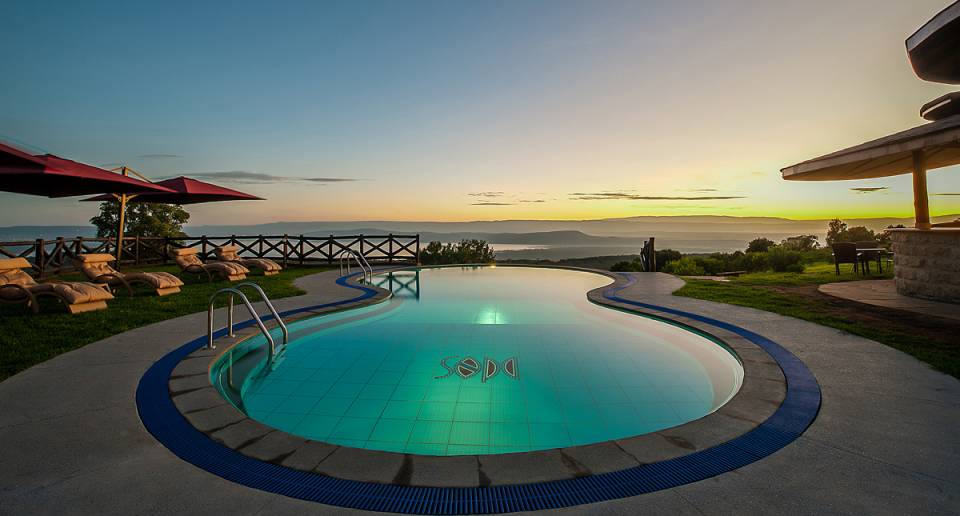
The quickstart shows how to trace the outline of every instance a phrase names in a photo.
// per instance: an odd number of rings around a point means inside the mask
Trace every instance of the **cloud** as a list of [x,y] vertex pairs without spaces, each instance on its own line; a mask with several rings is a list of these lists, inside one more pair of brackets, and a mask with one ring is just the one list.
[[263,173],[247,171],[216,171],[214,172],[199,172],[186,175],[193,178],[211,180],[216,180],[231,183],[255,183],[262,184],[299,182],[328,183],[357,181],[357,179],[347,178],[321,177],[300,177],[280,176]]
[[168,159],[181,158],[182,156],[174,154],[162,153],[154,153],[150,154],[145,154],[138,156],[138,158],[147,160]]
[[960,196],[960,193],[935,193],[933,194],[930,195],[941,196]]
[[469,196],[477,197],[492,198],[501,197],[505,195],[505,193],[501,191],[489,191],[485,192],[478,192],[468,193]]
[[513,205],[516,203],[494,202],[475,202],[477,203],[473,203],[470,205],[477,206],[508,206]]
[[718,200],[741,199],[745,196],[654,196],[640,195],[622,192],[606,192],[588,193],[578,192],[569,194],[571,200]]
[[520,200],[517,202],[522,203],[545,203],[546,201],[547,200],[539,199],[527,200],[523,199],[525,200]]
[[850,190],[861,194],[870,193],[886,190],[889,188],[885,186],[879,187],[858,187],[850,188]]
[[685,191],[701,193],[717,192],[719,190],[712,188],[704,188],[700,189],[690,189]]

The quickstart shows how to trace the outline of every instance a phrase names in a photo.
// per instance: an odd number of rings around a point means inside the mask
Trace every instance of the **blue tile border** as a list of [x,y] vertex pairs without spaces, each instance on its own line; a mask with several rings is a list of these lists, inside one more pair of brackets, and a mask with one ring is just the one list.
[[[602,295],[607,300],[696,320],[740,335],[768,352],[782,369],[787,384],[786,397],[775,413],[754,429],[730,441],[680,457],[612,472],[556,481],[493,487],[463,488],[418,487],[369,483],[309,473],[253,459],[215,442],[192,426],[177,409],[170,397],[168,389],[169,376],[180,361],[206,344],[206,336],[201,336],[166,355],[151,366],[140,380],[136,393],[137,408],[143,424],[152,435],[180,458],[215,475],[246,486],[295,498],[348,508],[418,514],[451,514],[494,513],[559,508],[639,495],[703,480],[747,465],[778,451],[801,435],[817,416],[821,401],[819,385],[805,364],[779,344],[758,334],[726,322],[679,310],[621,298],[616,293],[636,281],[630,275],[622,275],[626,283],[608,288]],[[299,308],[281,313],[285,316],[367,300],[378,292],[368,287],[348,283],[349,277],[341,277],[336,283],[362,292],[349,300]],[[236,325],[240,328],[251,326],[253,321],[249,320]],[[220,331],[215,336],[222,337],[226,331]]]

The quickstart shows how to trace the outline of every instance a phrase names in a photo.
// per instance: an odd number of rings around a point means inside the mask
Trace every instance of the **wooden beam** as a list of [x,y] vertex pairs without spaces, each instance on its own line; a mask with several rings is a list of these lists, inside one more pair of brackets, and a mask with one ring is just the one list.
[[920,229],[929,229],[932,227],[930,222],[927,187],[926,176],[926,162],[923,150],[916,150],[912,152],[913,164],[913,188],[915,211],[915,228]]

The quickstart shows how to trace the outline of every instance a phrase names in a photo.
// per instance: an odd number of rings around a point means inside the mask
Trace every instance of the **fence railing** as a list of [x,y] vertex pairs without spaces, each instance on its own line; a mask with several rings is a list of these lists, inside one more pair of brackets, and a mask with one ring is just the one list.
[[[315,236],[291,235],[268,236],[264,235],[246,236],[242,235],[186,237],[124,237],[122,245],[121,265],[165,264],[171,262],[169,248],[197,247],[202,260],[216,260],[214,249],[224,245],[237,245],[241,256],[273,259],[284,265],[303,265],[332,264],[339,253],[348,249],[358,252],[372,263],[419,263],[420,235],[388,235]],[[116,255],[116,239],[85,237],[61,238],[51,240],[39,239],[31,241],[0,242],[0,258],[26,258],[31,264],[33,272],[38,278],[75,271],[74,258],[81,254],[103,253]]]

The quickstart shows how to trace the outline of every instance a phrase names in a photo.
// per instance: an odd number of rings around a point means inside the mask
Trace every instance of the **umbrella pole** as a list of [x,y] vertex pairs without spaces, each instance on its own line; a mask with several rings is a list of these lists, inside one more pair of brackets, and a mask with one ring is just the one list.
[[913,152],[913,189],[915,209],[915,228],[920,229],[931,229],[928,201],[928,197],[926,177],[926,169],[925,156],[923,150],[917,150]]
[[123,240],[124,235],[125,213],[127,197],[126,194],[120,194],[119,199],[118,225],[117,234],[116,268],[119,270],[121,263]]

